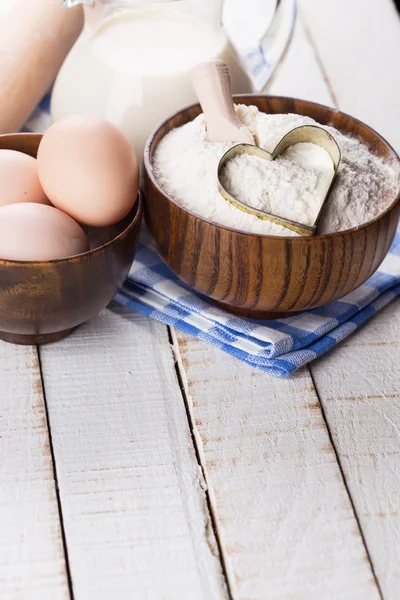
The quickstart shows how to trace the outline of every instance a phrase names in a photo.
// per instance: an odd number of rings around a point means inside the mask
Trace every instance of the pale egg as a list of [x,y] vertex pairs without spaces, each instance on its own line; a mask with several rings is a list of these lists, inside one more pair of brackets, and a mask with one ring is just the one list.
[[0,149],[0,206],[16,203],[27,202],[49,204],[48,200],[39,181],[36,159],[26,154],[14,150]]
[[0,259],[23,261],[44,261],[63,258],[79,254],[89,250],[89,244],[86,234],[78,224],[69,216],[54,207],[42,204],[28,203],[16,203],[0,207]]
[[77,115],[68,117],[53,124],[43,136],[38,152],[38,171],[42,186],[53,205],[67,213],[82,224],[99,227],[111,225],[121,220],[129,213],[137,198],[139,183],[139,172],[136,156],[126,137],[114,126],[106,121],[94,117]]

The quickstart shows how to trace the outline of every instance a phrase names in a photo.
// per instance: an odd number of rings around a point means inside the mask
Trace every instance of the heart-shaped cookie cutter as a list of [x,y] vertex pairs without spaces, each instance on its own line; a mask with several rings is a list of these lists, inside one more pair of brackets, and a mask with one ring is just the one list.
[[[219,162],[217,172],[218,184],[218,190],[225,199],[238,208],[263,220],[268,220],[285,227],[303,236],[309,236],[315,234],[320,217],[333,185],[341,158],[341,153],[338,144],[331,134],[323,128],[312,125],[304,125],[296,128],[287,133],[276,146],[272,153],[251,144],[238,144],[229,149],[222,157]],[[240,155],[247,154],[253,155],[263,159],[272,161],[284,153],[290,146],[304,142],[309,142],[320,146],[328,152],[333,162],[334,172],[330,185],[323,199],[317,216],[312,226],[300,223],[275,214],[260,210],[242,202],[231,194],[223,185],[221,181],[221,173],[227,162]]]
[[[193,84],[205,117],[208,137],[210,141],[216,141],[239,142],[224,154],[219,162],[217,170],[217,182],[218,190],[224,198],[237,208],[264,220],[269,220],[285,227],[303,236],[315,235],[320,217],[333,185],[341,159],[340,149],[335,139],[328,131],[316,125],[306,125],[295,128],[286,134],[280,141],[271,153],[256,146],[253,136],[237,117],[233,105],[229,72],[226,64],[218,59],[197,65],[193,71]],[[313,225],[308,225],[298,222],[264,211],[259,210],[242,202],[229,193],[223,185],[220,178],[221,173],[226,163],[233,158],[239,155],[246,154],[254,155],[267,160],[273,160],[278,156],[284,153],[290,146],[304,142],[309,142],[323,147],[329,154],[333,162],[334,172],[329,188],[322,201],[320,209]]]

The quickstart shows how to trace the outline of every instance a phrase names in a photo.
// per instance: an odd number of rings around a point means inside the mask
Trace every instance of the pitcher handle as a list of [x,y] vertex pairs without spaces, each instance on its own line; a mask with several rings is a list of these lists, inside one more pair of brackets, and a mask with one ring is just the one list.
[[257,39],[253,42],[252,40],[242,47],[236,43],[231,31],[228,30],[228,34],[232,43],[240,57],[243,66],[252,84],[253,91],[257,93],[262,92],[270,81],[276,69],[282,60],[289,46],[293,34],[297,13],[297,5],[296,0],[279,0],[275,14],[267,30],[261,38]]

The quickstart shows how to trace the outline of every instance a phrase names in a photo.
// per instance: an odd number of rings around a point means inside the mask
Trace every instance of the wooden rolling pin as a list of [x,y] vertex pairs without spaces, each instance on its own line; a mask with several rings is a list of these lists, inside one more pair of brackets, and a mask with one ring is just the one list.
[[70,49],[78,37],[83,25],[83,15],[81,5],[69,10],[61,7],[61,0],[6,0],[6,8],[0,11],[0,133],[8,133],[18,131],[49,88]]

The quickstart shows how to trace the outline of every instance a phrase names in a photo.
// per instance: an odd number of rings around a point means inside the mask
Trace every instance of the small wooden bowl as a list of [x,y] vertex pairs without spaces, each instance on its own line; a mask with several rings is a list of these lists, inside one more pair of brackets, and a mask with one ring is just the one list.
[[[29,262],[0,260],[0,339],[17,344],[39,344],[56,341],[66,336],[76,327],[100,312],[113,298],[124,282],[134,258],[139,235],[142,215],[142,203],[139,197],[129,215],[118,224],[105,228],[86,228],[92,250],[76,256],[51,261]],[[35,157],[42,136],[38,134],[11,134],[0,136],[0,149],[11,149],[20,151]]]
[[[157,145],[167,132],[192,120],[201,112],[200,105],[194,105],[179,112],[161,124],[147,142],[144,159],[145,168],[143,185],[146,220],[161,256],[172,271],[189,286],[213,300],[227,310],[245,316],[260,318],[274,318],[288,316],[300,311],[323,305],[350,293],[368,279],[379,266],[387,253],[394,237],[399,218],[400,206],[400,193],[396,196],[390,206],[376,218],[359,227],[336,233],[311,237],[281,237],[246,233],[214,223],[198,216],[172,199],[157,182],[152,169],[152,158]],[[376,154],[400,163],[398,156],[386,141],[366,125],[339,111],[311,102],[284,97],[241,95],[234,98],[236,102],[256,106],[265,113],[295,113],[311,117],[321,124],[329,124],[346,133],[352,133],[366,142]]]

